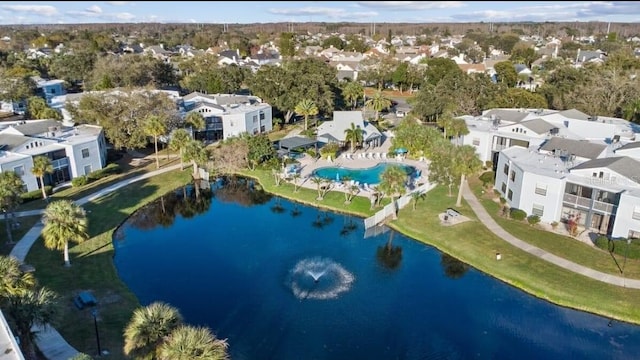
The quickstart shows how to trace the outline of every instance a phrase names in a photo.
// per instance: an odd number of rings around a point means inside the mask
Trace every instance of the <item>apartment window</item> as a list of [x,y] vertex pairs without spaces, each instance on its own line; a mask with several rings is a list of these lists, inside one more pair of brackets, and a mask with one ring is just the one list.
[[81,150],[82,154],[82,158],[88,158],[90,156],[89,149],[90,148],[85,148]]
[[636,220],[640,220],[640,206],[635,206],[634,209],[632,216],[633,219]]
[[510,176],[510,180],[513,181],[515,181],[516,174],[514,170],[511,170]]
[[508,175],[509,171],[509,166],[510,165],[506,164],[505,163],[504,168],[503,170],[505,175]]
[[502,183],[501,186],[501,191],[504,195],[506,192],[507,188],[505,183]]
[[20,165],[22,166],[17,166],[13,168],[13,171],[20,177],[22,177],[24,174],[24,166]]
[[265,125],[261,125],[260,128],[260,132],[262,133],[266,131],[266,129]]
[[532,215],[536,215],[540,217],[542,217],[544,212],[544,206],[539,204],[533,204],[532,210],[531,213]]
[[508,191],[508,200],[512,200],[513,196],[513,192],[510,188]]
[[87,175],[90,173],[91,173],[92,169],[91,165],[85,165],[84,168],[84,174]]
[[255,125],[258,121],[258,117],[259,116],[255,115],[253,117],[253,122]]
[[547,190],[547,185],[545,184],[536,184],[535,193],[536,194],[544,196],[546,196]]
[[472,142],[473,146],[479,146],[480,144],[480,139],[478,138],[473,138]]
[[265,114],[262,112],[260,112],[260,120],[264,120],[265,118]]

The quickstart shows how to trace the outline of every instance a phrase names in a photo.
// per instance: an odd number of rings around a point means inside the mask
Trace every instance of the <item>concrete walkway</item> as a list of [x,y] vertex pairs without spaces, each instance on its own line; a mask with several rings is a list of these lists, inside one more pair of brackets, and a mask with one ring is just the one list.
[[[36,344],[44,356],[50,360],[68,360],[80,353],[65,341],[55,328],[48,325],[43,327],[34,327],[33,330],[37,331]],[[179,169],[181,164],[176,164],[121,181],[82,198],[76,201],[77,204],[83,205],[102,196],[106,195],[128,185],[160,174]],[[24,261],[31,247],[39,237],[44,226],[42,222],[38,222],[16,243],[9,255],[17,258],[20,262]],[[44,210],[34,210],[16,213],[16,217],[38,215],[42,214]]]
[[515,237],[507,232],[497,224],[482,205],[465,182],[463,192],[463,196],[481,222],[492,232],[499,237],[511,244],[533,255],[558,266],[593,279],[613,285],[629,288],[640,289],[640,280],[626,278],[600,272],[572,262],[547,252],[539,248],[529,244]]

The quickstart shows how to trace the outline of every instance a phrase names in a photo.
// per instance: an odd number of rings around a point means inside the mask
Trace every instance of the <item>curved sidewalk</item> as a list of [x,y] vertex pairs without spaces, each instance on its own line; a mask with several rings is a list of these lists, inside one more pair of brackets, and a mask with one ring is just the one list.
[[[48,360],[68,360],[80,353],[68,343],[52,326],[47,325],[43,327],[34,327],[33,330],[38,332],[36,343],[39,349]],[[77,204],[82,205],[119,189],[132,183],[136,182],[167,172],[179,169],[182,164],[176,164],[121,181],[75,201]],[[38,222],[16,243],[9,255],[17,258],[20,262],[24,261],[31,247],[39,237],[43,227],[42,223]],[[16,216],[29,216],[42,214],[44,210],[34,210],[16,213]]]
[[531,254],[551,263],[563,268],[599,281],[618,286],[635,289],[640,289],[640,280],[626,278],[600,272],[567,260],[547,252],[544,250],[529,244],[515,237],[507,232],[495,222],[473,193],[466,182],[463,191],[463,196],[481,222],[492,232],[499,237],[511,244]]

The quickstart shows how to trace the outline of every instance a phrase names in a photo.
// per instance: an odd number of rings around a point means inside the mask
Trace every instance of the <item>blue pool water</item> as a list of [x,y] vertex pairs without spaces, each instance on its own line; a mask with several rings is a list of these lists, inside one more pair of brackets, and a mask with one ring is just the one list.
[[160,300],[176,306],[189,324],[208,326],[218,337],[229,339],[231,359],[276,359],[280,360],[309,359],[590,359],[637,359],[640,352],[640,327],[553,305],[507,285],[423,244],[391,231],[365,238],[362,219],[307,207],[256,191],[248,191],[245,182],[230,182],[210,197],[205,191],[197,201],[192,194],[183,202],[181,189],[137,212],[116,232],[114,261],[121,278],[144,305]]
[[404,164],[386,163],[381,163],[373,167],[362,169],[356,169],[341,167],[327,167],[319,168],[313,171],[313,175],[330,180],[340,181],[348,177],[351,180],[360,182],[360,184],[378,184],[380,181],[380,174],[387,168],[391,166],[397,166],[402,168],[409,175],[416,173],[416,169],[412,166]]

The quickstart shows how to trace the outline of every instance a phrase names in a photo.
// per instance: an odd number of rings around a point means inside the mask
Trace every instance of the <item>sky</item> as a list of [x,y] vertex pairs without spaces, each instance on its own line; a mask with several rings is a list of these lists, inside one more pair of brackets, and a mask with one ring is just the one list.
[[638,22],[640,18],[640,1],[591,1],[583,2],[567,1],[525,2],[507,1],[503,2],[439,1],[345,1],[341,2],[327,1],[241,1],[237,2],[215,1],[199,2],[191,1],[50,1],[1,1],[0,6],[0,24],[61,24],[84,23],[130,23],[149,22],[172,23],[220,23],[327,22],[393,23],[398,22],[419,23],[442,22],[456,22],[573,21]]

